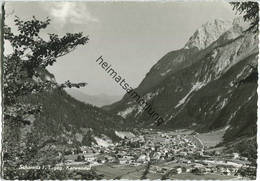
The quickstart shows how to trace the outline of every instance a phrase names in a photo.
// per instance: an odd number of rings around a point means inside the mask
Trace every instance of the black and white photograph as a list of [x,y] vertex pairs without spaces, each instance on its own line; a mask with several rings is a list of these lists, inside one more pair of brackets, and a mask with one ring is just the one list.
[[256,180],[258,166],[257,125],[259,30],[259,5],[257,1],[236,1],[212,0],[188,1],[180,0],[162,1],[8,1],[2,2],[1,19],[1,136],[1,178],[5,180]]

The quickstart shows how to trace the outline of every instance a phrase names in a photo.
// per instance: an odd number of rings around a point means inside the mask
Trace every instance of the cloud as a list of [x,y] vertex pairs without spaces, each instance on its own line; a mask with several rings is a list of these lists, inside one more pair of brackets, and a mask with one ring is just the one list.
[[66,23],[80,24],[84,24],[90,22],[98,22],[98,19],[92,16],[88,9],[87,8],[86,4],[85,4],[78,2],[54,2],[56,3],[51,3],[50,6],[47,7],[49,12],[50,12],[50,15],[60,22],[62,26]]

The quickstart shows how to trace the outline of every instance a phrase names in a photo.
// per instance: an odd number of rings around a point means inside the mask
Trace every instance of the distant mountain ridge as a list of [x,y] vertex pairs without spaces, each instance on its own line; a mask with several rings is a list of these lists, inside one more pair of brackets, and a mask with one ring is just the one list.
[[73,97],[79,101],[89,104],[95,105],[95,106],[99,107],[111,104],[119,100],[123,96],[115,95],[100,94],[96,95],[89,95],[79,90],[75,89],[67,89],[66,92]]

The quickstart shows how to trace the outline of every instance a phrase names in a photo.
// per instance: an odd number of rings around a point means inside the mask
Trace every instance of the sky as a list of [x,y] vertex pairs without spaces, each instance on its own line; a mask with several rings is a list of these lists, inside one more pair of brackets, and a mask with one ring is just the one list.
[[[71,53],[58,59],[57,63],[47,69],[55,75],[57,82],[61,83],[67,80],[74,82],[87,82],[89,85],[79,90],[90,95],[106,94],[107,95],[122,95],[126,92],[95,62],[98,57],[102,56],[118,73],[124,77],[131,87],[137,87],[153,65],[168,52],[174,50],[182,48],[189,38],[200,26],[208,21],[216,19],[230,20],[234,18],[235,14],[229,4],[223,1],[219,1],[175,2],[88,2],[6,2],[5,9],[6,16],[5,23],[13,28],[13,20],[15,15],[23,19],[28,19],[34,16],[40,19],[48,17],[52,20],[50,26],[41,34],[44,36],[48,33],[55,33],[61,36],[68,32],[83,32],[84,35],[89,36],[89,40],[88,44],[79,47]],[[5,49],[6,54],[10,48],[6,43]]]

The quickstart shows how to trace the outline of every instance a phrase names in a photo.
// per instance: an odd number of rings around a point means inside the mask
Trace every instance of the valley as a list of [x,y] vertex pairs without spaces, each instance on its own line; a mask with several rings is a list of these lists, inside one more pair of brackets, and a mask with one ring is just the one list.
[[[90,180],[105,179],[205,179],[217,180],[242,179],[256,179],[257,143],[256,139],[257,127],[257,92],[258,36],[255,32],[244,31],[249,27],[240,16],[231,21],[225,21],[218,19],[209,21],[196,30],[182,49],[170,51],[154,64],[138,86],[125,94],[122,98],[104,95],[94,96],[86,95],[79,91],[65,90],[59,87],[54,75],[44,68],[37,69],[37,73],[41,78],[35,80],[31,77],[30,82],[47,82],[58,86],[33,94],[23,95],[17,98],[18,105],[39,105],[39,113],[30,115],[30,111],[24,115],[27,124],[5,126],[6,131],[4,139],[7,146],[3,149],[3,157],[7,164],[5,171],[8,179],[86,179]],[[165,121],[160,122],[153,120],[152,116],[157,116]],[[7,107],[12,114],[12,107]]]
[[[125,133],[126,136],[118,142],[113,144],[93,144],[91,147],[83,146],[78,149],[67,150],[63,162],[56,165],[56,168],[60,167],[64,167],[69,170],[77,170],[79,173],[78,177],[80,178],[80,171],[92,170],[104,179],[195,179],[246,179],[250,179],[254,178],[254,174],[250,175],[256,171],[256,167],[245,157],[237,153],[225,152],[223,147],[216,146],[221,140],[219,135],[224,133],[223,129],[214,132],[201,134],[195,132],[191,130],[162,131],[154,129],[143,129],[139,130],[135,129],[135,134],[125,132],[121,132],[121,136]],[[216,137],[214,145],[211,141],[212,137]],[[246,170],[247,175],[243,174]]]

